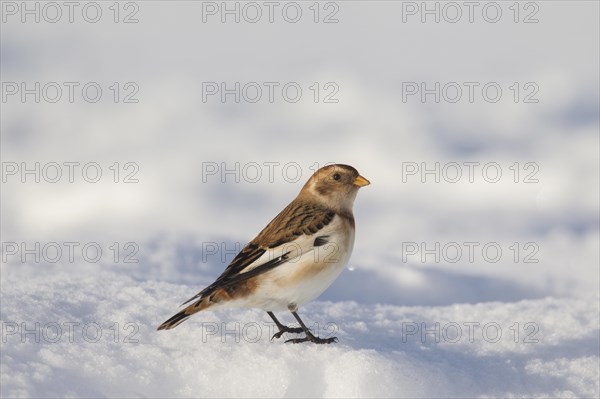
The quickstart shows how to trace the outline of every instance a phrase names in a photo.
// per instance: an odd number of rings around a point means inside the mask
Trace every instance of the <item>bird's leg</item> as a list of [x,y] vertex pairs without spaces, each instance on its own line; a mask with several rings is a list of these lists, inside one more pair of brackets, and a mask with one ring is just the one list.
[[283,334],[287,332],[292,333],[301,333],[304,331],[303,329],[298,327],[294,328],[289,327],[280,323],[273,313],[269,311],[268,312],[269,316],[270,316],[277,326],[279,330],[279,332],[275,333],[271,339],[278,338],[280,338]]
[[299,343],[309,341],[318,344],[326,344],[333,343],[337,342],[337,337],[325,338],[320,338],[313,335],[300,318],[298,314],[294,311],[291,312],[299,323],[306,336],[303,338],[292,339],[285,341],[286,343],[290,342],[295,343]]

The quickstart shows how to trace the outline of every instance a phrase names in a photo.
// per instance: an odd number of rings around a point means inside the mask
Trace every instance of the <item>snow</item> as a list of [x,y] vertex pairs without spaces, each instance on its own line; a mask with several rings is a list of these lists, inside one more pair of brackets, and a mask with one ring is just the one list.
[[[402,6],[413,2],[339,2],[338,24],[313,23],[311,2],[302,2],[305,19],[297,23],[220,23],[219,16],[202,23],[202,2],[139,2],[138,24],[113,23],[112,3],[100,2],[105,19],[93,24],[78,19],[73,23],[20,23],[20,15],[3,14],[1,48],[2,82],[98,82],[105,93],[98,103],[63,98],[55,103],[11,96],[0,104],[2,145],[0,305],[0,397],[600,397],[600,154],[598,2],[520,2],[522,18],[539,6],[538,23],[513,23],[512,2],[501,2],[503,20],[493,24],[482,21],[478,6],[474,23],[421,23],[419,14],[402,23]],[[356,242],[349,266],[323,295],[300,309],[301,318],[322,337],[337,336],[340,342],[331,345],[291,344],[269,339],[276,329],[265,311],[240,309],[201,312],[173,330],[157,332],[155,328],[178,310],[178,305],[215,280],[238,250],[292,199],[315,168],[332,161],[351,164],[373,183],[360,191],[355,204]],[[305,91],[301,102],[202,101],[202,83],[219,82],[297,82]],[[402,84],[406,83],[497,82],[505,93],[500,101],[421,102],[418,96],[402,101]],[[12,166],[31,168],[63,164],[60,182],[4,173]],[[328,81],[338,84],[337,103],[314,103],[310,87],[318,81],[322,90]],[[138,103],[113,102],[112,83],[136,82]],[[538,85],[537,103],[514,102],[511,87],[517,81],[524,96],[528,81]],[[80,170],[94,161],[103,170],[100,182],[88,183]],[[481,172],[487,165],[502,169],[501,180],[491,184]],[[80,162],[71,183],[64,162]],[[450,172],[458,165],[463,178],[453,183]],[[122,182],[136,166],[135,183]],[[279,312],[280,320],[294,325],[292,316]],[[421,174],[439,165],[440,176]],[[470,182],[468,165],[478,164]]]
[[[175,305],[190,293],[186,286],[155,281],[138,281],[122,273],[86,266],[81,270],[54,267],[24,266],[20,269],[3,268],[2,295],[2,393],[4,397],[123,397],[426,397],[593,397],[598,395],[598,314],[591,309],[598,300],[597,296],[565,299],[547,298],[506,303],[494,302],[429,307],[423,306],[367,305],[352,301],[315,301],[300,311],[305,320],[321,336],[337,336],[340,343],[326,346],[289,344],[269,338],[277,330],[265,312],[257,310],[229,310],[202,313],[172,331],[158,332],[154,328],[175,310]],[[26,291],[20,276],[25,274],[30,276]],[[289,315],[279,315],[290,324],[292,319]]]

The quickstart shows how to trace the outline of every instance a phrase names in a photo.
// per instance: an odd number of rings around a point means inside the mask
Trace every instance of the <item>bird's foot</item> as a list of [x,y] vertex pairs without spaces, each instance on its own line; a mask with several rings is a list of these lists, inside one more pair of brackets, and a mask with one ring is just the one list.
[[275,333],[272,337],[271,340],[280,338],[284,333],[291,333],[298,334],[303,332],[303,328],[298,327],[279,326],[279,332]]
[[317,344],[326,344],[335,343],[338,341],[337,337],[325,338],[320,338],[315,336],[311,334],[308,334],[303,338],[290,339],[285,341],[287,343],[295,343],[293,344],[300,343],[309,341]]

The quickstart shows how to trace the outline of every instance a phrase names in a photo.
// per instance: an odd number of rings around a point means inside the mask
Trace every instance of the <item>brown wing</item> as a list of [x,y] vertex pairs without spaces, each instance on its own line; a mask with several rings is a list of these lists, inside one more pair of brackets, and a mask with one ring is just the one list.
[[291,241],[301,235],[311,235],[316,233],[331,222],[335,216],[335,212],[318,205],[307,203],[300,203],[293,201],[268,224],[251,243],[268,248],[273,248]]
[[249,243],[241,250],[215,282],[184,303],[185,304],[195,299],[208,295],[217,288],[237,283],[265,272],[287,261],[289,252],[283,254],[260,265],[245,273],[241,272],[258,259],[268,250],[292,241],[300,235],[311,235],[316,233],[331,222],[335,216],[335,212],[318,205],[293,201],[282,211]]

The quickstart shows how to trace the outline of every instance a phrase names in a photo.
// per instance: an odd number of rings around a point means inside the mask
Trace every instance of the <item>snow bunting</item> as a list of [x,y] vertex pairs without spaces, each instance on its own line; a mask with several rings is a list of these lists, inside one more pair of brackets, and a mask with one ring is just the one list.
[[[359,188],[370,184],[355,168],[340,163],[323,167],[314,173],[294,200],[282,211],[249,243],[237,255],[215,282],[181,305],[192,303],[159,326],[157,330],[172,329],[197,312],[208,309],[215,310],[220,308],[239,307],[257,308],[265,310],[274,321],[279,330],[272,338],[279,338],[284,333],[304,333],[305,337],[285,341],[296,343],[308,341],[321,344],[335,342],[335,337],[325,339],[314,336],[297,314],[299,306],[316,298],[333,283],[348,262],[353,248],[355,225],[352,208]],[[300,324],[300,328],[289,328],[278,321],[273,312],[288,309]]]

